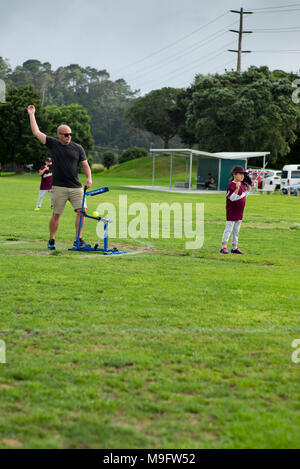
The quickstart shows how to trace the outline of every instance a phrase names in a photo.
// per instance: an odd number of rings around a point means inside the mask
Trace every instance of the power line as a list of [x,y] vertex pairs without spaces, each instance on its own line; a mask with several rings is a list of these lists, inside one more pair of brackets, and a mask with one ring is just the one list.
[[[194,68],[195,64],[197,66],[210,61],[214,59],[225,52],[224,49],[225,48],[233,44],[236,41],[231,41],[231,42],[227,44],[222,46],[222,48],[217,50],[215,54],[211,56],[211,53],[207,54],[201,58],[200,63],[199,61],[199,57],[196,61],[192,62],[193,66],[193,67],[189,68],[185,68],[181,73],[173,75],[168,75],[164,81],[163,80],[163,84],[165,82],[170,78],[174,78],[195,69]],[[145,86],[153,84],[151,83],[156,83],[162,79],[165,79],[161,76],[154,80],[147,81],[142,85]],[[182,70],[182,65],[181,67],[174,70],[169,73],[175,74],[178,71]],[[202,60],[206,58],[206,57],[210,57],[206,60]],[[206,38],[205,43],[206,44],[208,38]],[[216,34],[215,32],[212,36]],[[200,45],[198,44],[197,48]],[[232,23],[235,24],[236,22]],[[224,33],[220,34],[223,35]],[[141,76],[140,74],[139,77]]]
[[[226,61],[225,63],[221,64],[213,69],[212,69],[206,73],[208,74],[215,73],[217,73],[217,70],[222,69],[224,68],[222,67],[227,67],[235,62],[235,60],[231,60],[230,62]],[[187,87],[186,83],[186,79],[184,82],[179,82],[181,83],[175,86],[179,88]],[[226,69],[225,70],[226,72]]]
[[209,56],[210,57],[206,60],[201,60],[199,63],[199,59],[191,64],[193,64],[193,66],[189,68],[185,68],[181,73],[177,74],[176,73],[177,71],[182,70],[182,67],[176,69],[170,72],[173,75],[168,75],[164,80],[164,76],[160,77],[159,77],[154,81],[152,80],[145,83],[147,86],[147,84],[156,83],[162,79],[164,84],[170,78],[175,78],[182,75],[183,74],[188,72],[194,70],[195,65],[200,65],[204,63],[206,63],[212,60],[225,52],[224,50],[225,48],[230,46],[235,41],[231,41],[230,43],[224,45],[221,49],[217,50],[215,54],[212,57],[210,53],[205,56],[201,59],[208,57]]
[[259,14],[268,13],[268,14],[273,13],[280,13],[287,12],[300,11],[300,8],[296,8],[298,9],[291,9],[281,10],[277,10],[269,11],[271,10],[265,11],[254,11],[255,14]]
[[300,27],[299,26],[297,27],[277,28],[268,28],[262,29],[264,28],[258,29],[254,29],[253,32],[257,33],[282,32],[298,32],[300,31]]
[[[227,61],[208,71],[207,74],[216,73],[217,73],[217,70],[222,69],[223,71],[224,67],[228,67],[228,66],[233,64],[236,61],[234,60],[230,60],[228,63],[228,59]],[[181,88],[190,86],[191,85],[186,85],[186,80],[183,82],[182,80],[177,86],[176,84],[176,88]],[[219,53],[218,55],[220,55]],[[171,78],[173,78],[172,76]],[[191,81],[193,81],[192,79]]]
[[[222,64],[217,67],[214,67],[214,69],[207,72],[207,74],[216,73],[217,73],[217,70],[222,69],[224,68],[222,67],[227,67],[235,62],[235,60],[228,61],[226,61],[226,62]],[[186,85],[186,80],[181,82],[180,83],[180,84],[175,87],[177,87],[181,88],[185,86],[183,85]],[[177,78],[173,76],[169,78]],[[193,78],[191,81],[192,81],[195,79]],[[220,55],[220,52],[219,54],[216,55]]]
[[291,7],[298,6],[300,7],[300,3],[295,3],[297,4],[284,5],[280,6],[268,7],[257,8],[253,8],[253,11],[270,10],[276,9],[287,8]]
[[[183,72],[182,73],[173,75],[175,72],[182,70],[182,67],[180,67],[170,72],[172,77],[176,77],[181,75],[192,70],[194,70],[194,66],[197,65],[197,66],[207,62],[224,53],[224,46],[220,49],[222,50],[219,49],[212,57],[210,53],[201,58],[211,57],[207,60],[201,60],[199,63],[199,59],[193,62],[192,61],[193,66],[189,68],[185,68]],[[165,75],[157,78],[159,79],[163,79],[165,76]],[[233,42],[229,43],[226,47],[231,44]],[[169,74],[166,78],[167,79],[169,78]],[[158,81],[156,80],[155,80],[156,83]],[[150,83],[153,82],[153,81],[150,81]]]
[[299,53],[300,51],[300,49],[296,49],[298,50],[254,50],[251,52],[260,53]]
[[[154,65],[154,68],[150,65],[139,74],[134,77],[139,78],[147,73],[152,72],[162,67],[161,65],[165,66],[175,61],[184,56],[184,57],[194,52],[198,49],[217,39],[218,39],[228,32],[228,25],[224,31],[220,33],[218,31],[199,43],[195,43],[189,47],[175,54],[170,56],[168,60],[164,59]],[[236,23],[232,23],[231,25]]]
[[[183,57],[193,53],[198,49],[206,45],[206,44],[223,36],[226,31],[220,30],[207,37],[202,41],[194,43],[190,46],[170,55],[165,59],[161,59],[152,65],[148,65],[142,68],[141,73],[134,77],[138,79],[143,76],[153,72]],[[241,54],[249,51],[243,51],[241,45],[242,33],[250,33],[253,31],[243,31],[243,14],[254,14],[266,13],[287,12],[300,11],[300,3],[272,7],[258,8],[250,12],[244,12],[242,8],[238,11],[232,9],[231,12],[240,14],[240,27],[239,31],[232,31],[239,34],[239,42],[238,49],[232,52],[238,52],[238,60],[237,69],[241,72]],[[193,67],[183,68],[182,66],[172,71],[168,75],[162,75],[150,81],[146,81],[143,86],[154,83],[159,83],[163,79],[162,86],[165,82],[176,78],[195,69],[195,67],[213,60],[224,52],[224,50],[218,52],[218,50],[212,55],[211,53],[203,56],[196,61],[189,63]],[[196,33],[226,15],[222,14],[202,27],[198,28],[189,34],[147,56],[127,66],[130,67],[139,64],[160,53],[170,48]],[[300,27],[295,26],[293,27],[267,28],[262,28],[254,29],[253,32],[258,33],[285,33],[300,32]],[[275,53],[279,54],[300,53],[300,50],[252,50],[256,53]],[[227,66],[234,61],[218,66],[217,70],[222,67]],[[226,44],[222,49],[228,46]]]
[[255,32],[260,31],[266,31],[271,30],[273,31],[284,30],[288,29],[286,30],[299,29],[300,27],[300,26],[295,26],[291,27],[287,27],[273,28],[262,28],[254,29]]
[[229,13],[227,12],[221,15],[220,15],[214,19],[204,25],[203,25],[190,33],[189,34],[182,37],[176,41],[156,51],[145,57],[123,67],[122,67],[114,72],[114,73],[118,73],[120,71],[124,70],[124,68],[128,68],[138,64],[152,57],[169,48],[190,37],[211,24],[215,22],[219,19],[227,15]]

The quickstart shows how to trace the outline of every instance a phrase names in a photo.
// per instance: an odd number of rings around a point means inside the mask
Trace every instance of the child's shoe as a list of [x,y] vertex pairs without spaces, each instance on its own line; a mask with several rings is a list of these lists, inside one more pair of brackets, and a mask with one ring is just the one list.
[[220,251],[220,254],[229,254],[229,252],[227,248],[223,247]]
[[238,248],[234,249],[231,249],[231,253],[234,254],[245,254]]

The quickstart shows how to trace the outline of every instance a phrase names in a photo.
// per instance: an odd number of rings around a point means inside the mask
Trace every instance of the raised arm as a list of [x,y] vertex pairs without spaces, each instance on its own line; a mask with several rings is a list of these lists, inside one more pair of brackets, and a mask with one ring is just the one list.
[[87,179],[86,180],[86,185],[89,189],[90,186],[91,188],[92,182],[91,170],[87,160],[85,160],[81,162],[83,170]]
[[29,105],[27,109],[29,115],[30,121],[30,123],[33,135],[43,144],[46,144],[46,135],[40,131],[35,118],[35,108],[33,105]]
[[246,196],[246,192],[244,192],[240,195],[238,195],[239,189],[241,185],[241,182],[236,182],[236,186],[235,190],[228,198],[231,202],[237,201],[245,197]]
[[38,175],[41,176],[49,169],[48,165],[46,165],[43,169],[39,170]]

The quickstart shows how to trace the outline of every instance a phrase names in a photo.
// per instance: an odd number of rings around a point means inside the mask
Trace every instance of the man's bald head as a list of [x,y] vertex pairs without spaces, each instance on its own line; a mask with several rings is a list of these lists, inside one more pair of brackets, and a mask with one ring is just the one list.
[[57,129],[57,133],[60,143],[64,144],[62,145],[67,145],[71,142],[72,132],[70,127],[66,125],[60,125]]

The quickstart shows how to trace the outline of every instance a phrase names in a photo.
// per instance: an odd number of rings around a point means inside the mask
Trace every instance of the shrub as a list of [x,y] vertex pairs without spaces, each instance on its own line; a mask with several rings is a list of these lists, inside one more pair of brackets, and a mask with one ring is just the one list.
[[144,148],[136,147],[130,147],[122,153],[121,157],[119,159],[119,163],[123,163],[131,160],[146,156],[148,155],[148,153]]
[[103,163],[104,167],[108,169],[112,166],[116,164],[117,160],[117,157],[115,153],[111,151],[107,151],[103,153]]

